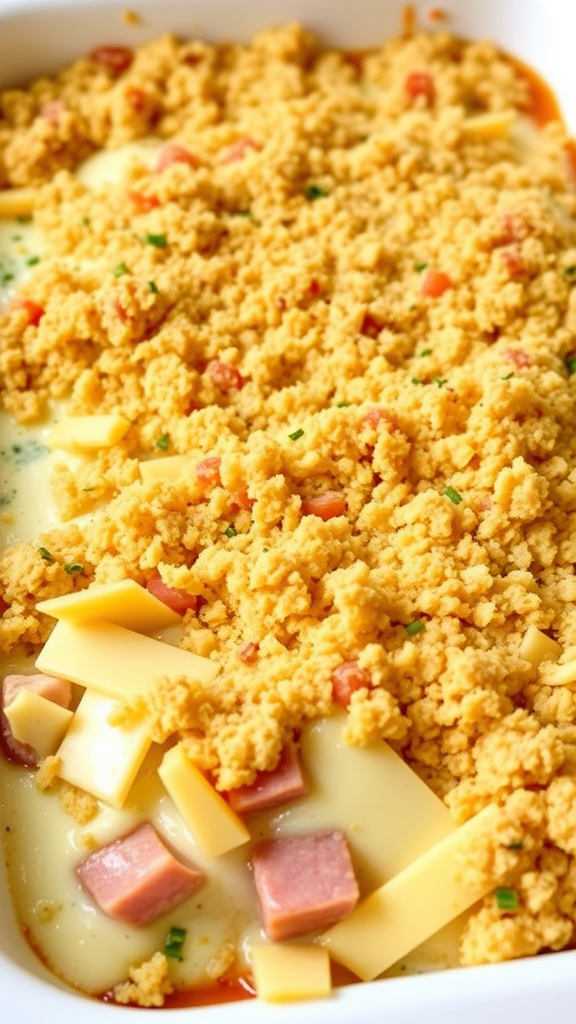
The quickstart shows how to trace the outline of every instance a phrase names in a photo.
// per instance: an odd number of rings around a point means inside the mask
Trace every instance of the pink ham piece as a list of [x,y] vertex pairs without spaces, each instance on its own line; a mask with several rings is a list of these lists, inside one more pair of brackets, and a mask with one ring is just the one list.
[[239,787],[227,793],[228,803],[237,814],[246,815],[263,811],[288,802],[307,793],[307,786],[303,776],[295,748],[290,744],[283,749],[278,764],[273,770],[258,772],[254,784]]
[[78,878],[95,902],[105,914],[135,927],[145,927],[187,899],[204,881],[204,875],[192,865],[179,860],[168,848],[151,825],[146,822],[129,833],[85,858],[76,868]]
[[349,915],[358,901],[359,891],[345,835],[340,829],[267,840],[257,846],[254,852],[252,864],[261,917],[267,936],[274,941],[282,941],[331,926]]
[[29,675],[21,674],[15,674],[9,675],[4,678],[2,689],[2,712],[0,718],[0,733],[4,750],[8,759],[18,764],[30,767],[37,766],[39,758],[35,750],[31,747],[18,741],[13,737],[10,724],[4,712],[5,708],[9,706],[16,697],[20,689],[25,687],[45,698],[65,708],[69,709],[72,698],[72,687],[70,682],[57,677],[38,673]]

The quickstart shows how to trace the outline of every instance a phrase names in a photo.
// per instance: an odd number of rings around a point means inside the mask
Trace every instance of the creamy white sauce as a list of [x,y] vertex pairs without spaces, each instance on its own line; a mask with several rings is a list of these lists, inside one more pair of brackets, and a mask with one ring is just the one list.
[[[126,978],[129,966],[148,959],[163,946],[168,929],[174,925],[187,929],[184,963],[171,962],[171,976],[177,987],[206,982],[212,960],[231,942],[237,951],[240,964],[249,960],[252,941],[263,938],[249,866],[250,846],[211,860],[203,858],[163,788],[156,771],[162,751],[153,746],[121,812],[102,805],[96,818],[83,827],[64,811],[55,796],[37,791],[33,772],[0,761],[0,782],[4,795],[0,807],[0,826],[4,835],[9,879],[19,920],[42,959],[64,980],[89,993],[101,993]],[[361,889],[365,893],[384,880],[378,856],[402,826],[377,813],[377,792],[363,753],[341,745],[339,718],[307,730],[303,743],[304,770],[310,782],[310,794],[294,804],[255,818],[251,823],[253,839],[324,828],[342,828],[351,838]],[[77,881],[75,867],[90,851],[123,835],[144,819],[151,821],[176,851],[205,871],[206,883],[187,901],[146,929],[134,929],[107,917],[96,908]],[[0,545],[4,548],[20,541],[37,540],[43,531],[59,523],[50,498],[50,476],[55,460],[64,457],[45,448],[46,423],[31,428],[18,426],[5,414],[0,415]],[[34,259],[43,253],[42,239],[33,224],[0,220],[0,306],[4,306],[33,269]],[[135,159],[150,166],[159,143],[152,140],[116,152],[96,154],[79,170],[78,177],[92,189],[124,178]],[[395,966],[391,974],[435,969],[456,963],[461,922],[457,921]],[[406,845],[397,844],[399,858],[409,859],[416,832],[409,807],[403,819]],[[2,665],[3,673],[34,667],[13,657]]]

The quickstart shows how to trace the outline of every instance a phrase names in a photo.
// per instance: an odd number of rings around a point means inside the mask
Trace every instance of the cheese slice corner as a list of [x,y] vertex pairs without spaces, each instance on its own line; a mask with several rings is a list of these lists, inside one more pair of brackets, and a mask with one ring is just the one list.
[[266,1001],[279,1002],[326,997],[330,995],[332,990],[330,963],[328,951],[318,945],[302,943],[257,943],[252,947],[251,956],[254,981],[258,997]]
[[65,417],[51,427],[46,436],[46,443],[49,447],[75,454],[107,447],[111,447],[124,437],[130,426],[130,422],[120,415],[114,413],[108,414]]
[[36,606],[37,610],[55,618],[74,624],[79,624],[102,621],[114,624],[141,633],[151,633],[182,622],[182,617],[131,578],[104,584],[94,584],[84,590],[39,602]]

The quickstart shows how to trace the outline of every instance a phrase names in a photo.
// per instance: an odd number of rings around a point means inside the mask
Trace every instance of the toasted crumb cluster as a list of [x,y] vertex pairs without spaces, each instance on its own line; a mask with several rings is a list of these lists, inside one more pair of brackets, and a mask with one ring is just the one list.
[[[53,494],[65,525],[6,552],[0,560],[3,649],[36,651],[52,625],[35,611],[35,602],[98,582],[131,578],[144,585],[154,576],[197,599],[183,619],[181,646],[218,661],[223,669],[208,693],[194,680],[162,680],[144,702],[155,740],[180,735],[195,762],[224,790],[251,782],[257,771],[275,766],[284,742],[307,721],[330,713],[338,667],[353,662],[365,681],[350,698],[345,740],[360,745],[386,737],[463,821],[492,801],[502,805],[502,829],[488,834],[462,869],[471,881],[504,874],[518,902],[511,912],[490,896],[468,922],[461,947],[464,963],[503,959],[571,945],[576,914],[576,691],[521,655],[520,644],[529,625],[549,633],[567,651],[576,631],[576,290],[576,203],[566,131],[557,117],[535,127],[534,82],[488,42],[462,43],[442,31],[394,40],[360,56],[324,49],[300,26],[262,32],[246,46],[160,38],[132,53],[121,70],[86,56],[54,78],[1,95],[0,185],[35,188],[34,218],[45,238],[45,254],[0,322],[0,372],[5,409],[31,424],[57,399],[67,398],[71,414],[119,412],[132,426],[116,446],[56,467]],[[121,180],[90,185],[75,171],[89,155],[129,145],[133,152]],[[157,955],[114,998],[146,1005],[166,990],[165,958]],[[161,460],[184,455],[179,473],[162,475]]]

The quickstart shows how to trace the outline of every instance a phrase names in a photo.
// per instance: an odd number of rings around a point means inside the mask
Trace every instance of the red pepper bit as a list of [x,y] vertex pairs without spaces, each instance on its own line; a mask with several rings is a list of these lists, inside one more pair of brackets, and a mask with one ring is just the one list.
[[332,677],[332,693],[334,702],[345,708],[349,706],[352,694],[362,688],[367,688],[371,686],[371,680],[369,674],[359,664],[356,660],[349,660],[342,663],[333,670]]
[[521,349],[506,349],[503,353],[504,358],[509,362],[517,369],[521,369],[530,366],[532,361],[528,353]]
[[408,98],[413,101],[421,97],[424,98],[427,104],[432,104],[435,97],[435,91],[432,77],[427,72],[413,72],[407,75],[405,82],[405,91]]
[[37,327],[45,312],[44,308],[33,300],[19,297],[15,297],[10,304],[9,309],[15,311],[21,310],[26,314],[29,324]]
[[187,165],[192,168],[198,167],[199,161],[196,155],[178,143],[171,142],[163,145],[158,154],[155,166],[156,173],[160,173],[174,164],[178,163]]
[[377,429],[381,424],[385,424],[391,431],[395,431],[399,428],[398,420],[394,413],[379,406],[374,406],[366,411],[362,419],[363,423],[367,426]]
[[206,367],[205,372],[212,381],[217,389],[224,393],[228,393],[234,390],[239,390],[245,385],[245,379],[237,369],[229,364],[218,360],[210,360]]
[[161,204],[159,199],[153,195],[149,195],[136,191],[128,191],[128,198],[136,209],[136,212],[140,213],[147,212],[153,209],[158,208]]
[[133,58],[133,52],[131,48],[119,45],[103,45],[93,49],[90,53],[90,58],[109,72],[114,75],[119,75],[131,65]]
[[201,460],[196,464],[195,471],[197,479],[203,484],[210,487],[221,486],[220,468],[222,459],[217,456],[210,456]]
[[500,250],[501,258],[503,264],[510,277],[520,277],[526,270],[526,266],[521,254],[516,246],[510,246]]
[[239,140],[230,147],[222,158],[222,163],[227,164],[237,162],[243,160],[250,151],[260,151],[262,148],[262,144],[251,138],[247,137]]
[[51,124],[52,126],[57,127],[61,120],[62,116],[66,110],[66,108],[63,102],[59,100],[52,100],[44,104],[39,111],[39,116],[43,118]]
[[439,298],[448,290],[453,286],[452,280],[447,274],[442,271],[434,269],[429,269],[426,274],[422,284],[422,294],[427,297],[432,298]]
[[343,493],[335,491],[328,491],[322,494],[308,498],[302,498],[301,510],[303,515],[315,515],[326,521],[338,516],[344,515],[346,511],[346,499]]
[[130,108],[135,114],[144,112],[146,109],[148,104],[148,100],[143,90],[135,86],[129,85],[124,89],[124,96]]

